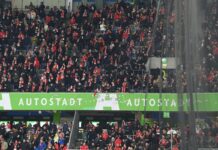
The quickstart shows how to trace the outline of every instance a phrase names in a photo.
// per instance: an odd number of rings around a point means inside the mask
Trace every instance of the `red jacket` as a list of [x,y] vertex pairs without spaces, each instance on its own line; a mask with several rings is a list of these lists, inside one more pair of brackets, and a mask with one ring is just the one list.
[[0,39],[4,38],[5,36],[5,32],[0,32]]
[[82,145],[81,147],[80,145],[80,150],[88,150],[88,146],[86,145]]
[[122,142],[123,141],[119,138],[118,137],[115,141],[115,147],[118,148],[121,146]]
[[35,57],[34,63],[34,67],[38,69],[40,67],[40,63],[37,57]]
[[108,133],[104,132],[106,133],[102,133],[102,138],[106,141],[107,140],[109,136],[108,137]]

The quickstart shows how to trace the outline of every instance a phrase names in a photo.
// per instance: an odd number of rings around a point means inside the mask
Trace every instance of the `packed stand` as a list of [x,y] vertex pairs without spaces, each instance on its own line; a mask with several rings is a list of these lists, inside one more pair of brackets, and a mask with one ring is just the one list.
[[[84,140],[81,144],[80,148],[81,150],[86,148],[100,150],[100,149],[115,150],[157,150],[155,149],[165,150],[170,149],[177,150],[181,149],[181,133],[180,129],[175,127],[171,127],[168,123],[160,125],[158,123],[141,125],[138,121],[128,122],[122,121],[121,125],[117,122],[110,124],[99,124],[96,126],[90,122],[83,128],[84,130],[83,140]],[[207,120],[198,119],[201,121],[196,121],[196,137],[198,148],[218,148],[218,119],[205,119]],[[187,144],[184,141],[184,144],[188,145],[189,131],[188,125],[184,133],[185,140]]]
[[218,85],[217,87],[218,81],[218,77],[217,79],[218,73],[218,26],[218,3],[217,1],[213,1],[207,5],[206,6],[206,11],[205,20],[203,24],[203,29],[205,38],[203,39],[201,44],[202,50],[201,52],[203,56],[202,61],[201,60],[202,65],[201,74],[200,73],[202,83],[203,84],[199,85],[204,91],[207,91],[208,90],[212,92],[217,92],[218,90]]
[[197,123],[196,130],[197,136],[197,140],[199,147],[206,148],[218,148],[218,120],[217,118],[215,119],[206,119],[206,121],[198,120]]
[[43,3],[38,7],[31,6],[29,11],[26,13],[19,11],[8,9],[1,11],[0,16],[0,72],[1,78],[0,91],[23,91],[40,92],[44,91],[48,92],[57,91],[81,92],[86,91],[117,92],[142,91],[147,90],[145,80],[148,80],[145,65],[148,58],[147,51],[151,45],[151,30],[156,13],[155,0],[153,5],[146,6],[144,5],[131,5],[123,2],[114,4],[113,6],[106,6],[102,9],[97,10],[94,5],[88,6],[81,5],[78,11],[74,12],[68,12],[64,9],[52,8],[46,13]]
[[69,140],[70,132],[70,126],[66,123],[59,127],[57,127],[57,125],[53,123],[50,124],[46,122],[44,125],[40,126],[39,122],[33,125],[29,124],[30,125],[26,125],[24,122],[20,122],[17,124],[11,124],[9,121],[8,124],[1,123],[0,128],[0,149],[3,150],[16,150],[14,149],[21,150],[19,149],[26,150],[66,150],[67,148],[67,144]]
[[122,121],[122,124],[120,125],[116,122],[113,124],[103,124],[95,126],[91,123],[88,123],[84,128],[85,132],[84,133],[84,141],[81,145],[80,148],[81,150],[86,147],[86,148],[100,150],[104,149],[111,150],[146,150],[152,150],[160,148],[165,149],[165,148],[169,148],[172,146],[175,150],[178,149],[180,140],[178,135],[177,134],[178,131],[174,131],[173,135],[172,133],[171,135],[171,131],[173,131],[169,125],[164,126],[166,127],[161,127],[156,123],[152,125],[147,125],[149,124],[142,125],[137,121],[132,122],[128,122]]
[[[175,92],[176,86],[176,73],[172,71],[164,77],[160,77],[160,74],[147,72],[146,64],[149,56],[175,57],[175,35],[174,31],[175,15],[173,4],[168,1],[161,1],[159,10],[157,13],[157,1],[153,0],[153,4],[137,3],[133,5],[122,2],[113,5],[98,9],[93,5],[87,6],[81,5],[78,11],[73,12],[69,12],[65,9],[52,8],[47,12],[43,3],[38,7],[30,5],[27,12],[8,9],[0,11],[0,17],[0,91],[45,92],[65,91],[72,92],[158,92],[162,86],[162,92]],[[199,80],[198,91],[209,91],[213,92],[218,91],[217,80],[217,64],[216,60],[217,54],[217,28],[218,24],[217,19],[217,0],[211,4],[207,4],[205,19],[203,27],[205,38],[202,43],[202,49],[203,57]],[[182,75],[184,89],[186,89],[185,71]]]

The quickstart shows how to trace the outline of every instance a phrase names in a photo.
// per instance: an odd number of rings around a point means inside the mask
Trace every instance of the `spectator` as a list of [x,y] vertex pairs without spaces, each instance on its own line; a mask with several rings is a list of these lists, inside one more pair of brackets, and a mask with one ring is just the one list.
[[[4,149],[19,149],[26,150],[33,149],[38,150],[53,149],[57,149],[66,150],[66,145],[68,144],[69,140],[69,134],[71,133],[67,133],[66,136],[62,131],[63,128],[60,127],[59,130],[56,130],[56,125],[53,123],[49,124],[47,121],[42,127],[39,123],[37,123],[32,126],[31,125],[27,126],[23,123],[19,122],[21,123],[11,125],[11,130],[6,130],[8,127],[3,124],[0,125],[3,132],[0,132],[0,146],[8,147],[6,148],[1,148]],[[71,132],[70,131],[69,128],[67,132]],[[57,135],[57,139],[55,139],[56,137],[56,133]],[[5,139],[2,137],[6,137]]]
[[115,143],[115,150],[121,150],[122,148],[121,149],[122,141],[119,136],[115,139],[114,145]]
[[162,135],[162,138],[161,138],[159,143],[160,147],[161,150],[166,150],[167,146],[168,146],[169,142],[165,137],[166,136]]
[[7,150],[8,148],[8,144],[5,140],[3,136],[0,135],[0,142],[1,150]]
[[88,145],[87,147],[86,143],[82,143],[84,144],[81,146],[80,145],[80,150],[88,150]]
[[44,139],[40,139],[40,142],[37,148],[37,150],[45,150],[47,146],[46,145],[44,141],[42,140]]
[[[137,8],[137,5],[133,5],[118,3],[113,6],[104,7],[102,11],[95,9],[95,6],[83,6],[76,12],[72,13],[69,20],[67,16],[68,11],[64,9],[52,8],[47,14],[43,2],[39,7],[35,7],[30,3],[29,10],[26,14],[20,11],[13,13],[11,9],[4,10],[0,17],[3,21],[0,22],[0,43],[1,47],[0,56],[1,65],[0,74],[5,75],[1,79],[1,83],[0,91],[46,92],[59,91],[65,91],[82,92],[87,91],[92,92],[96,91],[107,92],[128,92],[134,89],[133,83],[136,79],[140,90],[147,90],[144,88],[140,87],[144,81],[142,81],[143,71],[136,74],[132,71],[133,64],[138,66],[133,70],[145,70],[145,64],[147,60],[146,52],[147,48],[139,49],[136,46],[141,44],[136,42],[141,37],[137,34],[141,29],[130,26],[136,22],[140,25],[143,21],[136,17],[132,17],[137,14],[144,16],[144,8]],[[2,79],[6,76],[12,76],[12,73],[9,69],[13,70],[13,79]],[[126,74],[132,74],[131,78]],[[127,5],[129,9],[124,9]],[[147,30],[144,30],[146,35]]]

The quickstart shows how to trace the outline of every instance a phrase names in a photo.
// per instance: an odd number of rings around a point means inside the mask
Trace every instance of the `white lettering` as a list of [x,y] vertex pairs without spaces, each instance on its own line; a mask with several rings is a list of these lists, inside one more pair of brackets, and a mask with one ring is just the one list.
[[41,103],[43,106],[47,105],[47,99],[46,98],[42,98],[41,101]]
[[156,99],[150,99],[149,101],[149,105],[152,107],[154,107],[156,103],[155,100]]
[[176,103],[174,99],[172,99],[171,107],[176,107]]
[[82,98],[78,98],[78,104],[80,107],[82,99]]
[[21,98],[18,105],[21,106],[19,105],[23,105],[24,107],[24,103],[22,98]]
[[65,106],[63,105],[67,106],[67,100],[64,98],[62,101],[62,106]]
[[168,105],[169,99],[165,99],[165,103],[167,107],[169,104]]
[[50,106],[54,105],[53,98],[50,98],[49,101],[50,103],[49,104]]
[[27,97],[26,101],[26,105],[31,106],[32,104],[32,99],[30,98],[28,99]]
[[162,102],[159,98],[158,101],[158,107],[162,106]]
[[56,98],[57,102],[57,106],[61,105],[60,104],[60,102],[61,98]]
[[75,101],[74,98],[70,98],[70,104],[71,106],[75,105]]
[[142,98],[144,99],[142,99],[143,103],[144,108],[146,105],[146,99]]
[[38,106],[38,102],[39,98],[35,98],[34,101],[35,99],[35,105]]
[[134,106],[139,106],[140,104],[140,99],[134,99]]
[[126,105],[131,107],[132,105],[131,101],[132,100],[128,99],[127,103],[128,104]]

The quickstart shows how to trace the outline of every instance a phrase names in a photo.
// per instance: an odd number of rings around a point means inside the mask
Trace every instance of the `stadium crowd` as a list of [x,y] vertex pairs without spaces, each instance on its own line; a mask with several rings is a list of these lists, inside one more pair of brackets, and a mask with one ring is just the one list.
[[[163,92],[175,92],[176,88],[176,80],[174,71],[167,72],[167,77],[163,79],[163,85],[160,85],[161,78],[158,71],[147,72],[146,64],[149,56],[156,56],[171,57],[175,56],[174,41],[174,29],[175,15],[172,10],[166,10],[167,6],[163,3],[160,7],[160,11],[157,12],[157,2],[154,0],[151,5],[137,4],[131,5],[123,2],[115,4],[111,6],[106,6],[102,9],[98,9],[93,5],[87,6],[82,4],[76,12],[68,12],[66,9],[52,8],[47,12],[43,3],[38,7],[30,5],[27,12],[20,11],[9,8],[0,11],[0,92],[7,92],[15,91],[24,92],[121,92],[158,92],[160,87],[163,86]],[[172,145],[175,150],[179,148],[180,140],[179,130],[174,134],[172,140],[169,133],[172,128],[168,125],[164,127],[157,124],[151,126],[147,125],[142,126],[139,122],[124,122],[120,125],[117,123],[105,126],[95,126],[90,123],[84,128],[86,134],[81,149],[93,149],[97,147],[97,149],[119,150],[120,149],[167,149]],[[70,129],[66,123],[62,127],[58,127],[54,124],[45,124],[42,126],[38,123],[33,126],[27,126],[21,122],[15,125],[10,123],[0,125],[0,149],[31,149],[35,150],[50,149],[65,149],[69,139]],[[201,81],[198,86],[200,90],[214,92],[218,92],[218,9],[218,1],[215,1],[207,6],[205,21],[203,25],[204,35],[204,40],[202,40],[202,67],[199,76]],[[197,128],[197,139],[200,146],[213,147],[218,147],[218,122],[212,122],[205,128]],[[152,43],[154,22],[157,13],[159,14],[155,35],[154,43]],[[183,86],[186,87],[185,72],[181,77],[183,81]],[[167,38],[167,44],[164,40]],[[169,16],[166,17],[167,12]]]
[[217,9],[218,3],[217,1],[213,1],[213,2],[207,5],[206,6],[206,15],[205,20],[202,26],[203,26],[204,35],[205,37],[203,41],[202,39],[202,62],[201,62],[203,67],[202,68],[200,76],[201,76],[202,83],[203,84],[198,86],[204,91],[210,89],[209,91],[213,92],[217,92],[218,90],[218,85],[217,87],[218,79],[218,32],[218,11]]
[[[154,75],[148,74],[145,65],[147,61],[149,52],[152,51],[152,29],[156,14],[156,0],[150,5],[138,4],[132,5],[123,2],[115,4],[111,6],[106,6],[102,9],[98,9],[93,5],[89,6],[81,5],[78,11],[74,12],[69,12],[65,9],[52,8],[47,12],[43,3],[38,7],[29,6],[29,11],[25,12],[16,10],[8,9],[2,10],[0,14],[0,73],[1,77],[0,82],[0,91],[50,92],[55,91],[84,92],[97,91],[104,92],[140,92],[149,90],[155,92],[158,85],[159,79]],[[155,51],[161,47],[164,15],[165,9],[163,4],[160,10],[162,17],[159,18],[158,27],[158,31],[155,37]],[[169,88],[174,89],[174,81],[170,75],[166,81]],[[170,21],[172,27],[174,20],[173,13]]]
[[[95,148],[101,150],[99,149],[116,150],[140,150],[144,149],[148,150],[148,149],[152,150],[157,149],[160,147],[165,148],[169,148],[170,146],[169,136],[167,132],[170,128],[169,126],[163,129],[163,131],[155,122],[155,124],[151,126],[147,125],[147,124],[143,126],[138,121],[130,122],[126,122],[124,120],[120,126],[117,122],[111,125],[107,124],[94,126],[94,125],[90,123],[85,127],[86,135],[85,141],[87,141],[87,144],[88,148],[93,149]],[[179,138],[175,134],[173,137],[173,146],[178,148],[179,142]],[[86,144],[84,143],[83,143],[82,147]]]
[[[139,121],[135,121],[127,122],[123,120],[121,123],[115,122],[111,124],[102,124],[94,125],[90,122],[86,124],[83,128],[84,131],[82,136],[83,140],[80,146],[80,150],[84,150],[93,149],[100,150],[104,149],[111,150],[152,150],[156,149],[165,150],[173,148],[173,150],[177,150],[180,149],[181,139],[181,130],[177,127],[173,127],[168,123],[160,125],[156,122],[151,123],[142,125]],[[23,122],[15,123],[8,122],[0,124],[0,146],[1,150],[67,150],[67,143],[68,145],[71,129],[71,125],[66,122],[62,124],[57,126],[56,124],[47,122],[42,125],[38,122],[34,124],[27,124]],[[218,148],[218,119],[207,119],[207,121],[199,121],[196,127],[196,131],[198,147],[205,148]],[[185,134],[188,135],[186,137],[188,141],[189,130],[187,126]]]
[[70,134],[70,128],[71,126],[66,123],[66,122],[59,127],[57,127],[57,125],[53,123],[49,124],[48,122],[41,126],[39,122],[33,125],[31,124],[27,125],[23,122],[20,122],[16,124],[11,124],[9,121],[7,124],[3,123],[0,126],[0,149],[3,150],[67,150],[67,144],[69,140]]
[[[158,123],[141,125],[139,121],[127,122],[123,121],[122,124],[115,123],[110,125],[108,124],[99,124],[96,126],[89,122],[84,128],[85,132],[84,137],[84,141],[79,149],[87,148],[92,149],[96,149],[103,150],[101,149],[114,150],[159,150],[157,149],[164,150],[170,149],[175,150],[179,150],[181,145],[181,132],[178,127],[171,127],[168,123],[164,125],[165,124],[159,125]],[[218,120],[210,120],[209,123],[198,124],[196,129],[198,148],[218,148]],[[189,130],[188,126],[185,132],[186,136],[185,140],[188,140]]]
[[[175,92],[176,86],[176,73],[172,71],[164,77],[160,77],[160,71],[155,73],[147,73],[146,64],[149,56],[156,56],[171,57],[175,56],[174,28],[175,16],[174,9],[168,6],[163,2],[160,6],[160,10],[157,12],[157,4],[154,0],[151,5],[137,4],[132,5],[123,2],[117,3],[111,6],[106,6],[102,9],[98,9],[93,5],[81,5],[77,11],[68,13],[66,9],[59,9],[55,7],[47,11],[43,3],[38,8],[30,4],[28,12],[9,9],[1,10],[0,15],[0,91],[50,92],[57,91],[82,92],[158,92],[162,84],[163,92]],[[217,62],[218,34],[217,29],[218,25],[217,0],[212,3],[207,5],[205,21],[203,25],[202,24],[205,38],[202,41],[202,66],[199,74],[198,91],[218,91],[217,81]],[[185,77],[185,71],[181,76],[183,82],[184,90],[187,84]],[[157,13],[158,15],[156,27],[153,34],[154,22]]]

